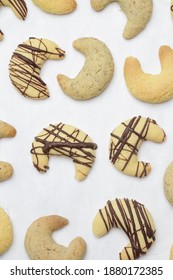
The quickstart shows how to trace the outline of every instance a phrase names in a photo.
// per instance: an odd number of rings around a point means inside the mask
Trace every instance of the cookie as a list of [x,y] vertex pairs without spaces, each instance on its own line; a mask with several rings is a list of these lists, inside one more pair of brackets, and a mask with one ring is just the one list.
[[3,40],[4,35],[2,31],[0,29],[0,41]]
[[114,65],[113,58],[110,51],[106,45],[101,41],[94,38],[89,37],[87,38],[82,38],[78,39],[73,42],[73,47],[85,55],[86,59],[83,67],[79,73],[75,78],[71,79],[64,75],[57,75],[58,82],[64,92],[69,96],[74,99],[81,100],[85,100],[90,99],[97,96],[106,89],[110,82],[113,76],[114,72]]
[[16,88],[24,97],[28,97],[34,99],[44,99],[49,97],[49,92],[47,86],[44,81],[40,78],[40,74],[41,68],[44,62],[49,59],[55,60],[64,59],[65,52],[54,42],[47,39],[41,38],[36,38],[32,37],[27,41],[18,45],[11,58],[9,66],[10,78],[13,84]]
[[92,6],[94,10],[99,11],[103,9],[109,4],[113,2],[118,2],[122,10],[126,15],[127,19],[127,22],[123,33],[123,37],[126,39],[130,39],[134,37],[140,33],[146,26],[150,19],[152,14],[153,5],[153,1],[151,0],[134,0],[136,1],[128,0],[90,0]]
[[170,260],[173,260],[173,244],[170,251]]
[[[0,121],[0,138],[7,138],[14,137],[16,134],[16,129],[12,126],[2,121]],[[6,162],[0,161],[0,182],[4,181],[11,177],[13,173],[13,169],[12,165]]]
[[124,68],[124,75],[127,87],[130,93],[136,98],[142,101],[150,103],[160,103],[164,102],[173,98],[173,79],[172,75],[173,69],[173,49],[168,46],[160,46],[159,54],[161,66],[161,72],[158,74],[152,74],[144,73],[137,58],[131,57],[126,58]]
[[5,211],[1,208],[0,209],[0,255],[4,254],[9,248],[12,244],[13,240],[13,230],[11,221],[9,217]]
[[3,161],[0,161],[0,182],[4,181],[10,178],[13,174],[13,168],[11,164]]
[[165,133],[162,128],[159,127],[155,121],[149,118],[145,118],[138,116],[121,123],[120,125],[115,128],[111,134],[110,147],[110,154],[109,158],[116,169],[123,172],[123,173],[128,175],[142,178],[142,177],[146,176],[150,173],[151,169],[150,164],[142,161],[138,161],[137,154],[138,156],[138,151],[143,141],[148,140],[158,143],[160,143],[164,141],[166,137]]
[[86,252],[86,242],[80,237],[73,239],[70,243],[68,247],[58,244],[53,240],[52,235],[52,231],[58,230],[62,228],[68,224],[68,220],[60,216],[54,215],[42,217],[33,222],[28,229],[25,238],[25,247],[28,255],[30,259],[35,260],[78,260],[83,259]]
[[27,15],[27,9],[26,2],[23,0],[0,0],[0,7],[3,6],[7,6],[11,8],[16,16],[20,19],[25,20],[25,19]]
[[49,1],[45,0],[32,0],[34,3],[36,5],[42,10],[48,13],[53,14],[60,14],[58,15],[67,14],[73,12],[76,8],[77,4],[75,0],[53,0]]
[[164,188],[164,192],[165,196],[169,203],[173,205],[173,162],[171,162],[167,168],[165,172],[163,182]]
[[[7,6],[11,8],[16,16],[20,19],[25,20],[25,19],[27,15],[27,9],[26,2],[23,0],[0,0],[0,7],[5,6]],[[2,35],[4,35],[2,31],[0,29],[0,41],[2,40],[4,36]]]
[[0,120],[0,138],[10,138],[15,136],[16,134],[16,129],[14,127],[7,123]]
[[73,126],[66,124],[61,123],[53,125],[51,123],[48,128],[44,128],[35,139],[32,145],[31,151],[33,163],[37,170],[42,172],[46,172],[48,168],[49,155],[56,155],[68,157],[72,159],[75,165],[75,178],[80,181],[86,178],[95,160],[95,151],[97,148],[97,144],[93,143],[90,137],[85,133],[81,130]]
[[155,233],[156,231],[152,216],[151,216],[150,212],[146,209],[144,205],[134,200],[126,199],[120,199],[116,198],[116,199],[112,201],[108,201],[105,207],[99,210],[94,219],[93,224],[93,232],[97,237],[101,237],[105,235],[114,227],[122,229],[125,233],[129,239],[129,244],[127,244],[119,255],[120,260],[133,260],[138,258],[142,255],[146,254],[148,250],[151,246],[155,240]]

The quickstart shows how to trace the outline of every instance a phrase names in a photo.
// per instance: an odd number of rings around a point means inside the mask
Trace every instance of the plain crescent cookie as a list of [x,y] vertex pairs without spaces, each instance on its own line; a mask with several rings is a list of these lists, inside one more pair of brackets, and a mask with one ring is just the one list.
[[52,236],[53,231],[58,230],[62,228],[68,224],[68,220],[60,216],[56,215],[51,215],[49,216],[45,216],[38,219],[33,222],[29,227],[25,236],[25,248],[30,259],[33,260],[78,260],[83,259],[86,252],[86,248],[87,246],[85,241],[81,237],[77,237],[71,241],[68,247],[66,247],[55,242]]
[[170,251],[170,260],[173,260],[173,244]]
[[[0,139],[3,138],[10,138],[15,136],[16,134],[16,129],[14,127],[7,123],[0,120]],[[6,162],[0,161],[0,182],[4,181],[8,179],[12,176],[13,172],[13,168],[11,164]]]
[[79,73],[75,78],[69,78],[64,75],[57,75],[58,82],[64,92],[69,96],[74,99],[81,100],[85,100],[93,98],[97,96],[104,91],[111,81],[114,73],[114,64],[112,55],[110,51],[106,45],[101,41],[95,38],[87,37],[83,37],[85,38],[80,38],[74,41],[73,46],[80,52],[85,55],[86,59],[83,67]]
[[67,14],[73,12],[76,8],[77,4],[75,0],[41,0],[32,0],[40,9],[48,13],[53,14],[60,14],[58,15]]
[[164,175],[163,186],[164,184],[164,193],[166,198],[169,202],[169,203],[173,205],[173,162],[171,162],[167,168]]
[[0,255],[4,254],[9,248],[11,245],[13,241],[13,230],[11,221],[9,217],[5,211],[1,208],[0,209]]
[[142,70],[141,65],[138,59],[134,57],[127,57],[125,61],[124,68],[124,75],[127,87],[130,93],[136,98],[142,101],[150,103],[161,103],[169,100],[173,98],[173,74],[172,76],[173,70],[173,49],[168,46],[161,46],[159,52],[161,67],[161,72],[158,74],[152,74],[146,73]]
[[110,147],[110,154],[109,158],[116,169],[123,172],[124,174],[141,178],[148,175],[151,171],[151,167],[149,163],[146,163],[142,161],[138,161],[137,154],[138,156],[138,151],[143,141],[148,140],[152,141],[156,143],[162,143],[165,139],[166,135],[162,128],[159,127],[155,121],[149,118],[144,118],[139,116],[125,121],[115,128],[111,134]]
[[99,11],[103,9],[109,4],[113,2],[118,2],[122,10],[126,15],[127,19],[127,22],[123,33],[123,37],[126,39],[130,39],[134,37],[140,33],[145,27],[151,18],[153,6],[153,1],[151,0],[134,0],[136,1],[128,0],[90,0],[91,4],[92,7],[97,11]]
[[46,128],[43,129],[35,138],[34,142],[32,143],[32,147],[31,151],[33,163],[37,170],[41,172],[46,172],[48,168],[48,163],[50,155],[64,156],[72,159],[74,163],[75,167],[75,178],[80,181],[85,179],[90,171],[95,160],[95,151],[97,148],[97,146],[86,133],[79,129],[73,126],[66,124],[60,123],[55,125],[51,124]]
[[151,246],[155,240],[155,233],[156,231],[153,219],[149,211],[145,207],[144,205],[134,200],[126,199],[120,199],[116,198],[116,199],[112,201],[108,201],[105,207],[99,210],[95,217],[93,221],[93,232],[97,237],[101,237],[105,235],[114,227],[122,229],[128,237],[130,242],[123,249],[119,256],[120,260],[133,260],[138,258],[142,255],[147,253],[148,250]]
[[57,44],[50,40],[43,38],[36,38],[32,37],[26,41],[18,45],[11,58],[9,66],[10,80],[11,78],[12,83],[21,94],[25,97],[36,99],[44,99],[49,97],[49,92],[47,86],[44,81],[40,78],[40,74],[41,68],[44,62],[49,59],[54,60],[59,60],[64,58],[65,53]]

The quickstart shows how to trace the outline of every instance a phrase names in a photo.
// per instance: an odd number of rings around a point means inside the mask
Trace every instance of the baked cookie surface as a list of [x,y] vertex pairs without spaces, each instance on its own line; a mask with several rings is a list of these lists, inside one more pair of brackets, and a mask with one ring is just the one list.
[[173,244],[170,251],[170,260],[173,260]]
[[58,230],[62,228],[68,224],[68,220],[60,216],[54,215],[45,216],[38,219],[33,222],[28,229],[25,238],[25,248],[27,252],[30,259],[35,260],[78,260],[83,259],[86,252],[86,243],[81,237],[77,237],[71,241],[68,247],[58,244],[53,240],[52,235],[53,231]]
[[101,41],[95,38],[87,37],[77,39],[73,43],[73,47],[85,55],[86,59],[83,67],[79,73],[75,78],[71,79],[64,75],[57,75],[58,82],[62,89],[64,93],[65,93],[69,96],[74,99],[81,100],[85,100],[93,98],[97,96],[104,91],[111,81],[114,73],[114,64],[112,55],[110,51],[106,45]]
[[110,154],[109,158],[116,169],[123,172],[124,174],[132,176],[141,178],[146,176],[151,172],[151,167],[149,163],[141,162],[143,161],[138,161],[137,154],[138,156],[138,151],[143,141],[148,140],[158,143],[162,143],[165,139],[166,135],[162,128],[159,127],[155,121],[149,118],[145,118],[138,116],[121,123],[120,125],[115,128],[111,134],[110,147]]
[[60,123],[55,125],[51,124],[41,132],[35,137],[35,141],[33,142],[31,151],[33,163],[37,170],[42,172],[46,172],[48,168],[49,155],[55,155],[68,157],[72,159],[75,165],[75,178],[80,181],[85,179],[90,171],[91,168],[95,160],[95,151],[97,148],[97,144],[93,143],[90,137],[85,133],[81,130],[73,126],[66,124]]
[[164,177],[163,183],[164,187],[164,192],[165,196],[169,203],[173,205],[173,162],[171,162],[168,166],[165,172]]
[[173,17],[173,0],[171,0],[171,7],[170,7],[172,19]]
[[[3,138],[10,138],[15,136],[16,134],[16,129],[14,127],[7,123],[0,120],[0,139]],[[6,162],[0,161],[0,182],[4,181],[10,178],[13,174],[13,168],[11,164]]]
[[76,8],[77,4],[75,0],[48,0],[50,1],[44,0],[32,0],[40,9],[48,13],[53,14],[60,14],[58,15],[67,14],[73,12]]
[[2,31],[0,29],[0,41],[3,40],[4,35]]
[[145,27],[150,19],[152,14],[153,4],[152,0],[134,0],[136,1],[128,0],[90,0],[92,6],[94,10],[99,11],[103,9],[109,4],[113,2],[118,2],[122,10],[126,15],[127,19],[127,22],[123,33],[123,37],[126,39],[130,39],[134,37],[140,33]]
[[161,67],[161,73],[153,75],[155,74],[144,73],[141,67],[140,63],[136,57],[130,57],[126,58],[124,66],[124,75],[127,87],[132,95],[136,98],[142,101],[150,103],[161,103],[169,100],[173,98],[173,78],[171,73],[173,72],[173,49],[168,46],[161,46],[159,52]]
[[5,211],[1,208],[0,209],[0,255],[4,254],[9,248],[12,244],[13,240],[13,230],[11,221],[9,217]]
[[57,44],[50,40],[42,38],[36,38],[32,37],[27,41],[18,45],[12,56],[10,61],[9,68],[10,78],[13,84],[17,89],[24,97],[28,97],[34,99],[44,99],[49,97],[49,92],[47,86],[44,82],[40,77],[41,68],[44,62],[49,59],[54,60],[59,60],[64,58],[65,53]]
[[105,207],[99,210],[95,217],[93,221],[93,232],[97,237],[101,237],[108,233],[113,227],[119,228],[123,230],[128,237],[130,242],[131,243],[127,244],[119,255],[120,260],[133,260],[138,258],[142,255],[147,253],[148,250],[151,246],[155,240],[155,233],[156,231],[153,219],[149,211],[145,207],[144,205],[134,200],[126,199],[120,199],[116,198],[116,199],[112,201],[108,201]]

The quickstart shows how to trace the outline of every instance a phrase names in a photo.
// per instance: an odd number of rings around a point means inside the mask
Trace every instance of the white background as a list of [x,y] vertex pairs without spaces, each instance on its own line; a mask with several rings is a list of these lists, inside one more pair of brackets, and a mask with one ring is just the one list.
[[[173,208],[167,201],[163,193],[163,176],[166,168],[173,159],[173,100],[162,104],[152,105],[137,100],[128,92],[123,75],[124,60],[128,56],[133,55],[139,59],[145,72],[160,73],[160,65],[158,54],[160,45],[168,45],[173,47],[173,21],[170,14],[170,0],[154,0],[153,15],[145,30],[132,40],[127,41],[123,39],[122,34],[127,19],[117,3],[110,4],[106,9],[99,13],[92,10],[89,0],[78,1],[78,7],[72,14],[60,16],[46,14],[36,7],[31,0],[27,1],[28,15],[25,21],[18,20],[9,8],[0,8],[1,28],[5,35],[4,39],[0,44],[0,119],[14,125],[18,132],[14,139],[0,139],[0,160],[12,163],[15,172],[11,179],[0,184],[0,206],[6,210],[12,221],[14,229],[14,242],[10,249],[0,259],[9,260],[27,260],[28,257],[24,247],[24,239],[27,229],[32,222],[39,217],[54,214],[61,215],[69,220],[69,225],[53,234],[54,239],[61,244],[66,245],[77,236],[82,236],[87,242],[87,253],[84,259],[89,260],[119,259],[119,253],[129,240],[121,230],[114,229],[104,237],[99,239],[94,236],[92,230],[92,222],[99,208],[103,207],[109,199],[126,197],[141,202],[149,209],[153,216],[157,230],[155,243],[144,257],[139,259],[148,260],[168,259],[171,246],[173,242]],[[70,159],[59,157],[50,158],[49,164],[51,169],[45,174],[40,174],[33,166],[30,151],[33,138],[45,127],[60,122],[64,122],[80,128],[88,134],[98,146],[96,153],[96,161],[86,180],[78,183],[74,178],[74,165]],[[152,171],[148,177],[141,179],[129,177],[117,171],[109,160],[109,147],[110,133],[122,121],[138,115],[154,118],[167,134],[167,141],[162,144],[155,144],[151,142],[144,142],[139,153],[139,158],[152,164]],[[81,102],[73,100],[64,94],[57,82],[56,76],[61,73],[74,78],[83,66],[85,58],[72,47],[73,40],[81,37],[95,37],[105,42],[111,51],[115,62],[115,73],[112,81],[108,88],[99,96],[91,100]],[[30,37],[47,38],[56,42],[66,53],[65,59],[61,61],[47,61],[42,69],[41,76],[48,86],[50,93],[50,99],[40,101],[27,99],[18,93],[9,79],[8,66],[12,54],[18,44],[25,41]]]

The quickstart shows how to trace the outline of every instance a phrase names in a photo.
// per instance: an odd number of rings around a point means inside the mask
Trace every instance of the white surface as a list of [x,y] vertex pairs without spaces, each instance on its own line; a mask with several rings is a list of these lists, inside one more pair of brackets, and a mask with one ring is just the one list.
[[[27,228],[34,220],[41,216],[55,214],[68,218],[70,222],[65,228],[53,234],[54,239],[61,244],[67,245],[73,238],[80,235],[86,240],[88,247],[85,259],[118,259],[119,251],[127,244],[128,240],[122,231],[114,229],[106,236],[99,239],[95,238],[92,232],[92,221],[98,209],[103,207],[108,199],[124,197],[135,199],[145,205],[153,215],[157,230],[155,243],[142,259],[168,259],[170,248],[173,242],[173,208],[166,200],[163,193],[163,177],[166,167],[173,159],[173,100],[159,105],[153,105],[141,102],[132,97],[126,87],[123,74],[123,67],[125,58],[130,55],[138,57],[144,70],[151,73],[160,73],[160,63],[158,57],[158,50],[161,45],[168,45],[173,47],[173,23],[170,13],[170,0],[154,1],[153,15],[146,29],[135,38],[129,41],[123,39],[122,34],[126,19],[118,4],[113,3],[100,13],[93,11],[88,0],[78,1],[78,8],[74,13],[64,16],[55,16],[47,14],[38,9],[31,1],[27,1],[28,9],[28,16],[24,22],[17,19],[9,8],[0,8],[1,27],[6,37],[0,44],[0,119],[10,123],[16,127],[17,131],[16,137],[12,139],[0,139],[0,160],[11,162],[14,168],[14,176],[9,180],[0,184],[0,207],[4,208],[11,218],[14,228],[14,241],[12,247],[0,259],[28,259],[24,246],[24,239]],[[30,150],[33,139],[45,126],[59,122],[71,124],[85,131],[99,145],[96,154],[96,161],[87,179],[82,182],[77,182],[74,178],[74,166],[71,160],[60,157],[50,158],[50,170],[45,174],[40,174],[32,165]],[[152,164],[152,172],[148,177],[141,179],[128,177],[117,171],[109,161],[109,145],[110,133],[120,122],[137,115],[154,118],[167,134],[167,141],[162,144],[155,144],[147,141],[141,146],[139,158]],[[72,100],[63,93],[56,80],[56,75],[60,73],[73,77],[77,75],[86,59],[72,47],[72,42],[77,38],[86,36],[95,37],[105,42],[110,49],[114,58],[115,66],[114,78],[108,88],[97,98],[83,102]],[[50,91],[50,99],[42,101],[30,100],[20,95],[11,83],[8,76],[8,66],[12,53],[18,44],[33,36],[39,38],[44,37],[54,41],[67,52],[65,59],[61,61],[47,61],[42,70],[41,75],[47,84]]]

